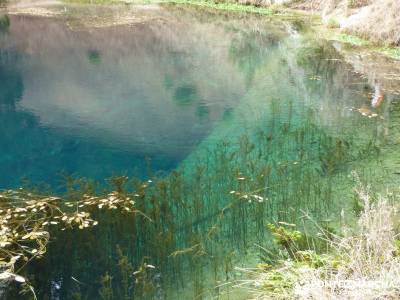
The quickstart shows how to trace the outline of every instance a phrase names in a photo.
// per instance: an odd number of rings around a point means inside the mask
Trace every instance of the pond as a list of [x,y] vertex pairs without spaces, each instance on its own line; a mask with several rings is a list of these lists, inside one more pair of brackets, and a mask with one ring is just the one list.
[[[307,26],[307,20],[201,10],[183,6],[125,6],[121,7],[58,5],[39,12],[46,15],[10,14],[9,23],[0,30],[0,188],[36,186],[59,193],[65,191],[66,177],[85,178],[98,182],[99,189],[106,185],[108,177],[124,175],[139,178],[130,185],[137,193],[137,205],[152,221],[105,214],[103,225],[87,233],[62,233],[50,247],[48,256],[28,268],[40,299],[183,299],[221,297],[245,299],[243,294],[216,287],[239,276],[233,267],[257,260],[261,252],[254,244],[268,244],[266,224],[273,221],[298,222],[306,210],[318,220],[329,220],[335,225],[342,209],[351,214],[354,177],[380,191],[397,184],[400,158],[398,149],[400,112],[398,78],[387,79],[360,72],[339,49],[341,45],[317,39]],[[151,267],[134,275],[136,285],[127,279],[146,262]]]
[[[223,34],[221,29],[209,36],[205,35],[208,24],[191,24],[186,20],[156,15],[152,23],[85,30],[81,29],[73,30],[64,21],[27,17],[11,17],[11,25],[7,33],[3,33],[1,39],[1,131],[3,138],[1,142],[1,167],[3,171],[0,180],[0,187],[18,186],[25,177],[37,183],[45,182],[57,187],[61,173],[89,177],[101,180],[114,174],[134,174],[141,177],[146,177],[147,161],[155,171],[167,171],[177,166],[213,128],[214,124],[235,107],[246,92],[245,75],[235,67],[229,55],[229,38],[220,39]],[[167,17],[171,25],[164,24]]]

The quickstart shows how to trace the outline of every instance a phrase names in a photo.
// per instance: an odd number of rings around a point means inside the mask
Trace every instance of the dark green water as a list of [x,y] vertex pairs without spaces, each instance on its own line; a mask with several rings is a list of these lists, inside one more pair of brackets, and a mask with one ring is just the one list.
[[[78,231],[57,232],[45,257],[28,267],[26,271],[41,299],[185,299],[220,297],[230,299],[246,299],[245,295],[215,286],[238,277],[233,267],[255,261],[259,253],[254,244],[266,245],[270,242],[264,226],[273,221],[299,222],[305,210],[318,220],[329,220],[336,225],[342,208],[351,215],[354,182],[349,174],[356,170],[362,181],[371,184],[378,191],[398,184],[399,97],[396,93],[396,81],[381,81],[356,72],[331,43],[317,40],[309,33],[299,31],[303,22],[271,19],[261,16],[209,12],[177,7],[148,8],[133,12],[136,20],[117,26],[104,26],[111,17],[107,11],[71,7],[59,18],[10,16],[10,27],[0,32],[0,186],[6,188],[19,186],[23,177],[35,183],[44,183],[59,192],[64,184],[60,173],[102,181],[110,176],[124,174],[140,178],[125,183],[126,191],[135,197],[138,208],[153,220],[110,213],[99,214],[100,226],[83,233]],[[145,263],[156,266],[134,274]],[[384,95],[378,106],[373,94]],[[107,282],[106,273],[114,278]]]

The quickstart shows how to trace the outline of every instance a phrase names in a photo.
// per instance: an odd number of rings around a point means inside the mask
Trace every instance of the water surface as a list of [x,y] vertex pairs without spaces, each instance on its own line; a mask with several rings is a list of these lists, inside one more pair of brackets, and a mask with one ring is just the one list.
[[[362,182],[371,184],[379,192],[398,185],[399,153],[399,83],[397,71],[378,72],[377,68],[365,66],[362,55],[354,59],[340,51],[342,45],[316,39],[303,20],[269,18],[259,15],[218,13],[181,6],[132,6],[114,7],[56,6],[40,12],[54,17],[10,15],[10,26],[0,32],[0,188],[18,187],[24,178],[37,183],[44,182],[56,191],[63,184],[61,173],[102,181],[112,175],[126,174],[150,181],[129,183],[129,189],[136,191],[137,207],[154,221],[111,214],[102,215],[98,229],[82,233],[64,231],[51,245],[45,258],[29,268],[28,272],[42,299],[73,299],[78,295],[97,300],[104,291],[105,273],[115,278],[111,289],[117,299],[184,299],[222,297],[244,299],[248,296],[236,292],[226,296],[227,290],[214,287],[237,278],[234,266],[256,262],[262,253],[254,244],[271,245],[271,239],[265,228],[268,222],[282,221],[294,223],[301,222],[305,210],[318,220],[338,225],[342,209],[352,216],[354,179],[354,170]],[[140,276],[129,274],[129,285],[124,285],[121,263],[121,251],[135,270],[148,263],[157,267]],[[72,255],[66,257],[60,254],[66,251]]]
[[134,174],[141,177],[146,176],[146,161],[150,161],[153,171],[168,171],[188,155],[203,138],[208,135],[215,123],[235,107],[249,87],[248,78],[236,65],[230,53],[231,40],[217,24],[195,23],[158,9],[150,22],[101,28],[86,28],[81,25],[71,28],[73,21],[68,21],[26,16],[11,16],[11,25],[7,31],[1,33],[1,126],[2,134],[0,187],[18,186],[22,177],[38,182],[46,182],[55,185],[60,172],[99,179],[103,179],[114,174]]

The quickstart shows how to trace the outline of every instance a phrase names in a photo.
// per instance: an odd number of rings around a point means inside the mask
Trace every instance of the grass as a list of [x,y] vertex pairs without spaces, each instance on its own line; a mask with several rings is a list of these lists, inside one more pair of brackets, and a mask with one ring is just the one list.
[[335,40],[344,43],[350,44],[356,46],[367,46],[371,44],[370,42],[366,40],[353,35],[348,34],[344,33],[337,33],[333,35],[334,36],[330,39]]
[[380,52],[388,56],[389,57],[399,60],[400,60],[400,47],[385,47],[380,49]]
[[[233,2],[221,2],[207,1],[185,0],[173,0],[165,2],[179,4],[188,4],[203,7],[221,10],[246,12],[270,15],[275,15],[284,14],[292,16],[304,16],[304,14],[299,14],[299,12],[287,8],[276,6],[262,7],[251,5],[245,5]],[[353,46],[360,47],[379,53],[394,59],[400,59],[400,47],[388,46],[382,47],[378,44],[374,43],[368,39],[362,38],[356,35],[347,33],[339,32],[337,30],[333,30],[328,39],[348,44]],[[336,29],[340,26],[337,21],[333,19],[329,19],[327,26],[330,29]]]
[[106,5],[119,4],[124,3],[123,1],[119,0],[62,0],[66,3],[81,4],[101,5]]
[[[91,213],[91,218],[98,221],[98,225],[84,230],[78,228],[57,232],[55,224],[50,226],[53,230],[51,243],[42,243],[49,247],[42,259],[27,264],[23,272],[12,272],[27,279],[37,289],[38,299],[43,299],[49,282],[64,275],[64,269],[73,274],[79,274],[80,282],[97,282],[79,293],[91,299],[98,299],[98,294],[107,295],[110,289],[110,277],[115,278],[112,284],[115,299],[121,299],[126,290],[133,291],[136,297],[142,299],[157,293],[156,284],[145,275],[141,286],[151,284],[152,288],[137,287],[136,278],[128,277],[129,284],[138,288],[132,290],[125,287],[118,278],[122,277],[115,249],[117,244],[126,255],[130,265],[125,268],[139,271],[143,263],[156,266],[156,270],[145,268],[145,272],[161,272],[164,276],[163,286],[178,286],[189,281],[194,287],[190,300],[205,293],[206,287],[233,278],[232,265],[244,256],[249,246],[264,239],[266,221],[276,218],[286,222],[297,222],[302,215],[300,209],[310,209],[318,220],[325,219],[335,211],[337,193],[333,193],[341,180],[338,174],[347,161],[357,160],[358,154],[341,146],[349,143],[329,135],[313,124],[313,114],[308,110],[299,110],[297,102],[284,103],[284,98],[271,101],[271,113],[264,116],[263,121],[246,134],[238,131],[235,138],[205,147],[183,166],[166,177],[153,177],[148,181],[118,179],[110,190],[124,196],[111,199],[135,199],[134,208],[150,217],[152,221],[135,214],[122,214],[117,210],[103,210],[103,197],[86,205],[97,204],[90,211],[82,206],[81,199],[97,190],[84,182],[72,180],[67,183],[66,210],[75,213],[74,208]],[[298,238],[298,233],[277,230],[277,234],[285,234],[286,239],[282,245],[290,244]],[[71,278],[63,279],[64,286],[75,284]],[[45,222],[65,222],[61,219],[41,220],[41,225]],[[72,254],[67,257],[61,255],[66,249]],[[35,274],[42,274],[39,281],[35,281]],[[31,225],[18,228],[31,230]],[[301,115],[305,123],[297,121]],[[209,276],[209,268],[215,276]],[[16,243],[5,245],[12,248]],[[92,265],[95,256],[97,265]],[[5,217],[11,213],[4,211]],[[314,147],[317,140],[319,147]],[[29,212],[36,208],[30,207]],[[211,291],[216,294],[220,291]]]
[[371,1],[371,5],[348,18],[348,22],[343,24],[343,28],[359,36],[365,37],[376,43],[379,43],[387,45],[395,45],[400,46],[400,36],[398,28],[400,20],[400,16],[398,12],[400,8],[400,2],[396,0],[377,0]]
[[293,17],[299,16],[300,17],[306,15],[306,14],[299,11],[293,10],[283,6],[277,5],[267,7],[265,6],[259,6],[248,4],[243,4],[236,2],[224,2],[193,0],[124,0],[63,0],[64,2],[69,3],[92,4],[101,5],[124,4],[169,4],[190,5],[202,8],[214,9],[219,10],[235,12],[239,12],[259,14],[271,16],[272,15],[283,15]]
[[[400,265],[398,231],[398,211],[388,198],[380,196],[373,197],[365,188],[358,187],[356,190],[362,209],[355,229],[343,224],[339,235],[316,224],[322,241],[327,244],[329,251],[320,254],[310,242],[307,250],[292,245],[291,251],[282,246],[282,252],[292,252],[282,256],[281,261],[274,267],[262,265],[256,270],[246,270],[253,278],[249,281],[258,299],[383,299],[398,299],[400,294],[397,288],[400,284]],[[277,235],[275,230],[275,238],[280,245],[289,234]],[[293,232],[284,228],[282,232]]]
[[[48,246],[55,260],[48,259],[47,269],[57,274],[57,268],[72,265],[73,274],[81,274],[82,282],[97,281],[93,277],[98,274],[92,269],[79,272],[81,266],[89,265],[93,257],[97,257],[98,265],[107,259],[112,256],[116,242],[123,244],[136,270],[143,257],[151,257],[164,276],[175,282],[193,280],[196,286],[195,296],[202,294],[205,277],[203,269],[206,261],[211,261],[212,266],[223,268],[227,275],[232,263],[226,260],[230,252],[240,251],[254,242],[254,235],[262,237],[265,227],[265,221],[274,217],[290,222],[297,220],[297,213],[304,207],[311,207],[325,218],[325,212],[331,213],[338,184],[332,180],[348,161],[355,161],[358,157],[348,149],[347,140],[332,137],[314,125],[309,112],[301,110],[295,103],[281,99],[271,100],[271,116],[266,117],[261,128],[255,128],[254,133],[241,135],[239,139],[210,148],[189,171],[177,170],[165,178],[153,178],[148,182],[130,181],[128,193],[137,203],[139,209],[153,218],[153,223],[138,218],[133,222],[126,222],[118,215],[100,220],[98,227],[105,231],[83,231],[83,235],[67,230]],[[278,290],[291,291],[295,286],[299,274],[305,267],[321,271],[321,264],[337,268],[335,256],[324,256],[305,249],[300,258],[293,255],[291,263],[293,272],[283,273],[284,269],[266,273],[267,279],[262,281],[265,285],[276,288],[275,284],[281,284]],[[83,245],[89,255],[70,257],[61,263],[59,253],[64,253],[66,245],[72,241],[76,245]],[[289,245],[300,238],[299,233],[270,227],[277,235],[286,237],[281,246]],[[103,274],[101,293],[106,298],[111,285],[110,278],[120,273],[108,271]],[[308,118],[304,125],[296,125],[296,117],[292,114],[304,114]],[[122,234],[125,230],[133,235],[123,240],[115,235],[117,231]],[[58,277],[44,271],[43,264],[36,268],[53,280]],[[96,53],[88,53],[95,64],[98,59]],[[184,273],[181,268],[185,264],[192,274]],[[103,250],[104,255],[92,255],[97,249]],[[216,269],[216,281],[222,278]],[[210,3],[222,9],[227,6]],[[113,281],[114,291],[119,290]],[[315,148],[315,140],[320,147]],[[291,177],[290,186],[286,183]],[[310,55],[309,60],[316,60]]]
[[327,26],[327,28],[322,27],[318,27],[314,28],[316,33],[320,33],[323,38],[327,40],[340,42],[350,46],[350,47],[367,52],[375,52],[393,59],[400,60],[400,47],[388,46],[382,46],[381,44],[372,42],[372,41],[362,38],[352,34],[340,32],[337,28],[331,26]]
[[[188,5],[203,8],[227,11],[236,12],[252,13],[270,16],[277,16],[302,17],[306,14],[283,6],[271,6],[267,7],[263,6],[246,5],[235,2],[219,2],[211,1],[189,0],[148,0],[132,1],[128,0],[124,1],[120,0],[64,0],[65,2],[70,3],[105,5],[117,4],[121,3],[130,4],[165,4]],[[351,34],[340,32],[337,29],[339,25],[336,20],[331,18],[328,22],[326,26],[328,30],[317,28],[316,31],[325,35],[328,40],[332,40],[348,44],[349,45],[366,49],[379,53],[394,59],[400,59],[400,48],[388,46],[383,47],[368,40]]]
[[174,0],[170,1],[166,1],[167,3],[182,4],[187,4],[196,6],[200,7],[209,8],[220,10],[240,12],[244,12],[261,14],[266,15],[272,15],[277,13],[276,9],[265,7],[258,7],[250,5],[244,5],[236,3],[230,2],[219,2],[217,3],[212,1],[178,0]]

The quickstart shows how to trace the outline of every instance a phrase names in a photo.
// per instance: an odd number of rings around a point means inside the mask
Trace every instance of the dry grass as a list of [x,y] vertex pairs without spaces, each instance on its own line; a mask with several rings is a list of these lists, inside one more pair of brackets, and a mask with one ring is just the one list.
[[[363,38],[368,39],[374,42],[389,46],[400,46],[400,0],[328,0],[326,1],[320,1],[320,10],[325,20],[333,18],[339,21],[340,27],[348,33],[355,34]],[[309,2],[314,2],[317,0],[312,0]]]
[[397,212],[394,206],[389,204],[387,200],[381,197],[373,201],[369,194],[361,189],[357,191],[364,209],[359,218],[356,232],[344,227],[342,234],[329,239],[326,232],[321,231],[328,241],[331,250],[327,256],[321,256],[324,265],[316,267],[299,261],[285,260],[277,268],[259,273],[255,280],[250,281],[256,291],[255,295],[257,299],[352,299],[356,300],[395,299],[400,299],[400,258],[398,254],[396,227]]
[[350,32],[377,42],[389,45],[395,45],[400,46],[400,0],[376,0],[370,5],[359,9],[353,14],[345,20],[341,24],[344,29]]
[[274,6],[283,4],[295,9],[320,12],[325,20],[335,19],[340,22],[340,27],[349,33],[355,34],[369,40],[389,46],[400,46],[400,0],[231,0],[241,4],[259,6]]
[[[340,27],[349,33],[355,34],[366,39],[389,46],[400,46],[400,0],[299,0],[293,0],[290,5],[293,8],[308,10],[320,11],[325,20],[336,19],[340,22]],[[251,2],[256,0],[247,0]]]
[[359,194],[364,206],[364,211],[360,217],[358,223],[359,232],[352,234],[346,229],[344,237],[338,237],[332,241],[332,247],[339,265],[333,269],[328,268],[306,269],[302,276],[302,280],[295,285],[293,293],[296,297],[303,299],[398,299],[400,295],[400,259],[396,254],[396,234],[394,228],[395,209],[382,198],[372,204],[369,194],[359,190]]

